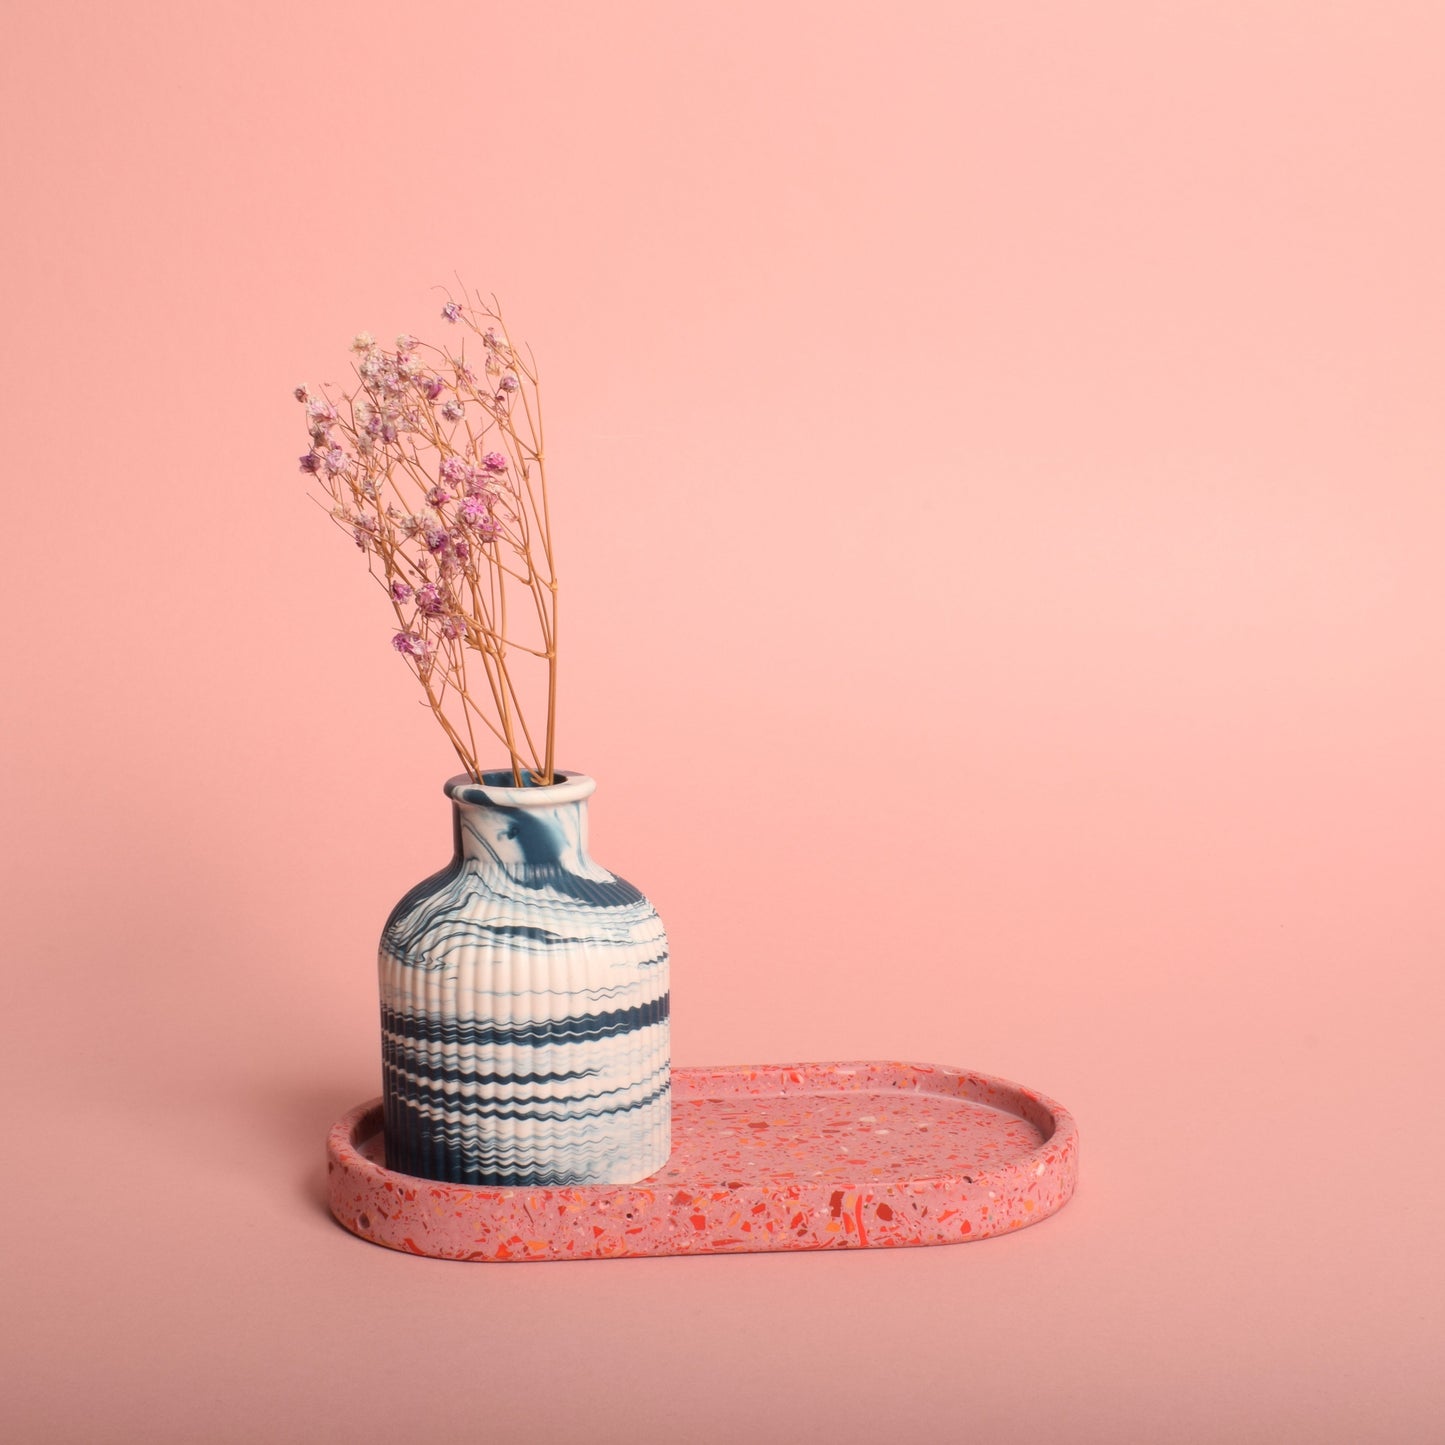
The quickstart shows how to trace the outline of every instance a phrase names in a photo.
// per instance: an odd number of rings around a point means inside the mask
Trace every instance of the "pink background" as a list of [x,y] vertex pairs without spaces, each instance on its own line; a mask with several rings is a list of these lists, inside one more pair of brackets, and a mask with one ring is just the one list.
[[[212,3],[11,6],[0,67],[4,135],[5,731],[4,1416],[15,1441],[727,1441],[1422,1442],[1442,1430],[1441,1091],[1445,384],[1445,13],[1434,3],[376,5]],[[371,1249],[332,1225],[320,1203],[326,1126],[380,1088],[373,949],[389,904],[446,856],[448,750],[387,643],[387,619],[352,550],[305,498],[295,384],[342,376],[354,330],[430,332],[452,272],[500,297],[543,366],[564,601],[560,762],[595,775],[594,852],[656,900],[674,940],[674,1058],[680,1065],[883,1056],[963,1064],[1035,1085],[1073,1108],[1082,1129],[1081,1191],[1057,1219],[966,1249],[463,1268]]]

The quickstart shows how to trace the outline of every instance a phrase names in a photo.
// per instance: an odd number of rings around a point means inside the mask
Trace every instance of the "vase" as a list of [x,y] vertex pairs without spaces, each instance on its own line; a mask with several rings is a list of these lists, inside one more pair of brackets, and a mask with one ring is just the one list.
[[494,1187],[539,1187],[638,1182],[663,1166],[671,1151],[668,943],[661,919],[643,894],[589,857],[587,803],[596,781],[578,772],[557,772],[552,785],[516,787],[510,769],[452,778],[444,787],[453,809],[453,858],[448,866],[408,891],[386,921],[379,953],[386,1167],[421,1178]]

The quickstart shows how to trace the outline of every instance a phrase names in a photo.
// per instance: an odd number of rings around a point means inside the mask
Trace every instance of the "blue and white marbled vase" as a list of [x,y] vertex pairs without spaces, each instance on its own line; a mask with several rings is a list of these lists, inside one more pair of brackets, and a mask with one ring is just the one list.
[[587,802],[596,782],[580,773],[556,772],[553,785],[515,787],[507,770],[485,773],[479,785],[463,774],[445,784],[454,814],[454,856],[450,866],[416,886],[398,904],[384,928],[379,955],[387,1168],[424,1178],[490,1186],[557,1186],[636,1182],[663,1167],[671,1148],[668,944],[659,914],[638,890],[593,861],[587,853]]

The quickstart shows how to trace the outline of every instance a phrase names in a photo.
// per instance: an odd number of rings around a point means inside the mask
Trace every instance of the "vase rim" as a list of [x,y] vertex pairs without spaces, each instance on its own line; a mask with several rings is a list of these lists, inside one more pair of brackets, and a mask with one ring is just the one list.
[[[554,769],[554,783],[544,786],[536,785],[519,787],[509,784],[478,783],[467,774],[460,774],[448,779],[444,786],[445,793],[454,803],[511,807],[548,807],[583,800],[595,791],[596,783],[591,776],[575,771]],[[484,771],[483,779],[500,776],[511,777],[510,768]]]

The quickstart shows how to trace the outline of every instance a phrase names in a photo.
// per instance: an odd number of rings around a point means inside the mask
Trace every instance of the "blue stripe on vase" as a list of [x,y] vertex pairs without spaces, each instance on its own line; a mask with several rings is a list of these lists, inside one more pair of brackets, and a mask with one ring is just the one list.
[[414,1084],[411,1098],[415,1107],[425,1104],[446,1112],[463,1112],[467,1120],[486,1118],[526,1119],[547,1122],[571,1123],[581,1120],[633,1112],[657,1100],[671,1085],[665,1080],[640,1099],[599,1105],[590,1109],[579,1106],[639,1087],[633,1084],[591,1095],[545,1096],[534,1099],[495,1099],[449,1093],[439,1087]]
[[387,1032],[412,1040],[475,1047],[521,1045],[534,1046],[584,1039],[598,1040],[629,1033],[668,1019],[671,998],[666,993],[653,1002],[628,1008],[550,1020],[509,1025],[494,1021],[452,1018],[442,1019],[398,1013],[383,1009],[383,1028]]

